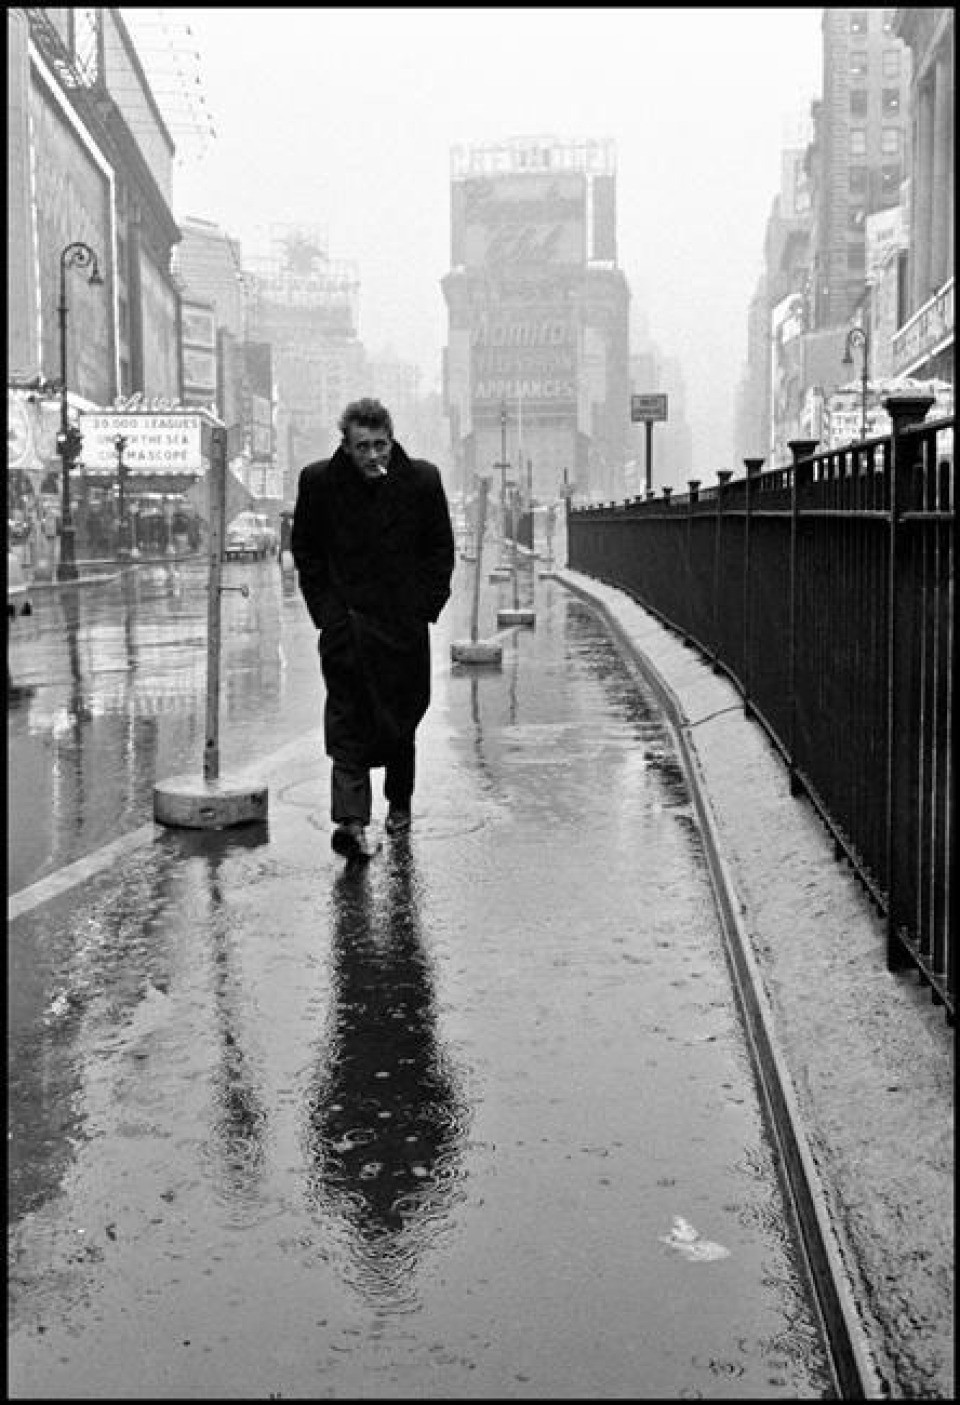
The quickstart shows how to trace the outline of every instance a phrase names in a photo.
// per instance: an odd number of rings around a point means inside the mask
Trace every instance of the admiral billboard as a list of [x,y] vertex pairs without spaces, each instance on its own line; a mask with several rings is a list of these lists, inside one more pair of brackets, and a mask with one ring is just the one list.
[[576,401],[578,354],[578,326],[558,306],[498,305],[495,310],[479,319],[471,330],[471,375],[474,412],[482,414],[487,406],[499,406],[504,399],[509,402],[522,401],[530,410],[540,401],[555,410],[567,406],[572,412]]

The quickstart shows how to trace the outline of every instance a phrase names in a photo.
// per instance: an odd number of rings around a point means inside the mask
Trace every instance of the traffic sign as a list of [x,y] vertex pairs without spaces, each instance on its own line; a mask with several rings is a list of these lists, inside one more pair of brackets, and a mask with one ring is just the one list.
[[667,403],[668,398],[666,393],[651,393],[647,394],[631,394],[631,422],[656,421],[666,421],[668,417]]

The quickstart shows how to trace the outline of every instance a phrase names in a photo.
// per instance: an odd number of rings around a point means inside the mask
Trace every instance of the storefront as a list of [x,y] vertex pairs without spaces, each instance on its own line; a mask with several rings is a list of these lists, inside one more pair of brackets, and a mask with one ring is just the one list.
[[59,399],[40,389],[8,387],[8,460],[7,477],[8,545],[16,550],[25,569],[35,578],[52,574],[59,534],[61,475],[57,444],[60,416]]

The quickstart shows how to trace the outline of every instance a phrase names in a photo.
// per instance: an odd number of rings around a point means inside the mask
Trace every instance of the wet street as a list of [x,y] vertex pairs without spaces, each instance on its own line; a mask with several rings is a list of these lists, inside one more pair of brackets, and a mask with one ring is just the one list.
[[[166,829],[43,903],[25,903],[9,927],[9,1395],[19,1397],[831,1399],[832,1377],[790,1227],[733,997],[697,821],[670,732],[590,609],[554,581],[522,579],[537,625],[504,635],[501,672],[451,666],[450,642],[469,636],[471,568],[458,562],[453,600],[433,633],[433,704],[420,730],[413,831],[358,870],[331,854],[316,635],[275,561],[228,568],[224,583],[252,588],[224,595],[222,770],[261,761],[269,787],[269,823],[218,834]],[[206,595],[203,574],[157,570],[78,592],[47,592],[9,644],[9,888],[14,892],[150,822],[153,781],[203,764]],[[511,587],[484,582],[481,634],[490,635]]]

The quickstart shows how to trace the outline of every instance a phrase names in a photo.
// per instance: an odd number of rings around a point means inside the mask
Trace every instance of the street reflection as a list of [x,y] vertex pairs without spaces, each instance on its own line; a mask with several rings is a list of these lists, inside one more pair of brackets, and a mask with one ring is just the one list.
[[[62,592],[61,607],[66,638],[70,672],[70,686],[65,729],[55,738],[53,771],[54,797],[54,814],[63,819],[65,809],[72,818],[75,831],[82,827],[86,807],[85,766],[85,733],[91,715],[86,699],[80,649],[80,625],[81,615],[78,589],[68,588]],[[66,784],[68,770],[73,784]],[[70,795],[68,803],[64,804],[66,795]]]
[[[95,1089],[108,1079],[112,1087],[110,1114],[135,1116],[139,1077],[127,1079],[112,1053],[144,1001],[170,988],[172,959],[165,926],[156,920],[169,903],[169,872],[152,857],[128,862],[117,887],[72,900],[69,916],[52,916],[43,904],[10,924],[7,941],[8,1007],[8,1224],[38,1210],[57,1194],[90,1134],[86,1125],[98,1103]],[[91,1135],[104,1136],[102,1125]]]
[[281,562],[280,572],[282,597],[286,598],[297,597],[299,593],[297,573],[292,565],[292,558],[286,552]]
[[138,601],[137,576],[134,568],[127,567],[120,575],[120,593],[123,623],[123,630],[126,666],[128,671],[128,676],[132,678],[138,662],[137,657],[135,618]]
[[318,1214],[334,1211],[346,1228],[357,1287],[378,1305],[402,1311],[416,1302],[415,1271],[424,1252],[442,1234],[454,1195],[467,1109],[440,1040],[432,968],[421,930],[422,895],[410,848],[401,841],[378,862],[376,879],[368,870],[348,866],[335,881],[332,896],[333,1001],[330,1032],[308,1094],[305,1127],[309,1164],[307,1197]]
[[237,943],[224,902],[225,877],[223,870],[232,853],[266,844],[269,832],[265,823],[235,828],[228,832],[202,832],[185,840],[201,848],[210,920],[202,925],[210,933],[214,1028],[219,1056],[211,1078],[212,1108],[209,1135],[204,1150],[218,1196],[230,1213],[244,1219],[262,1199],[267,1163],[267,1108],[250,1040],[248,1000]]

